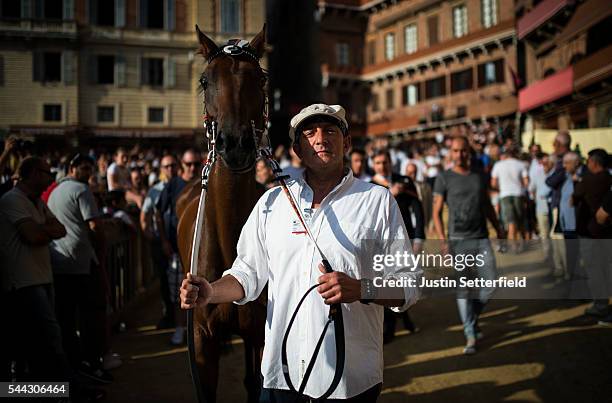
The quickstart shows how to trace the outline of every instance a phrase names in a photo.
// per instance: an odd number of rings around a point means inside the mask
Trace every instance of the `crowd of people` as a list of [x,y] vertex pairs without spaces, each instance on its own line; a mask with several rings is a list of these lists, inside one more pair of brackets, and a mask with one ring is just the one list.
[[176,315],[178,284],[182,278],[177,252],[176,237],[176,199],[185,185],[199,173],[202,161],[200,152],[192,148],[180,153],[128,150],[120,146],[108,154],[105,150],[93,150],[63,154],[38,150],[35,144],[9,137],[0,156],[0,217],[1,223],[0,250],[2,265],[2,306],[6,308],[11,330],[3,335],[2,356],[2,380],[70,380],[83,387],[77,390],[77,394],[96,399],[103,395],[103,390],[90,387],[90,383],[107,384],[113,382],[112,370],[122,365],[121,357],[111,350],[111,287],[115,287],[106,266],[111,234],[136,235],[147,243],[151,256],[139,255],[138,258],[151,260],[160,280],[162,300],[162,317],[157,327],[161,329],[177,327],[169,342],[177,346],[184,342],[182,315]]
[[[0,253],[2,257],[2,299],[12,326],[2,347],[3,381],[30,375],[32,379],[73,379],[77,373],[102,383],[112,383],[111,370],[121,365],[121,358],[111,351],[108,317],[109,279],[105,269],[105,226],[110,221],[119,222],[126,231],[141,232],[150,245],[151,258],[160,281],[162,315],[157,325],[159,329],[175,328],[169,342],[177,346],[184,342],[184,320],[179,308],[179,287],[184,275],[178,259],[176,202],[183,188],[200,174],[204,154],[195,149],[171,150],[118,147],[113,150],[92,149],[86,152],[49,153],[9,136],[0,157]],[[526,240],[539,239],[551,274],[561,282],[583,276],[595,281],[610,276],[610,249],[593,251],[592,239],[612,239],[610,158],[604,149],[589,150],[587,157],[572,149],[570,133],[560,130],[554,141],[554,153],[544,154],[536,143],[523,152],[512,137],[492,124],[460,126],[453,135],[440,131],[429,138],[392,143],[387,139],[376,139],[351,149],[345,162],[355,178],[387,188],[395,198],[415,253],[419,253],[426,238],[443,239],[443,250],[483,252],[491,249],[488,220],[500,239],[509,238],[508,251],[521,254]],[[477,320],[494,289],[483,289],[477,298],[457,294],[457,303],[466,339],[465,354],[473,354],[482,335]],[[279,146],[275,154],[287,176],[298,178],[303,172],[302,162],[293,149]],[[385,309],[384,342],[393,341],[398,314],[409,332],[420,331],[406,312],[400,314]],[[607,298],[598,297],[584,314],[600,317],[600,324],[612,326],[612,311]],[[271,169],[260,159],[256,166],[256,180],[268,188],[275,186]],[[493,251],[487,255],[493,260],[481,275],[486,278],[496,277]],[[442,212],[446,204],[448,228],[445,232]],[[37,343],[27,344],[31,335],[37,335]],[[499,243],[499,251],[505,251],[506,245]]]
[[[510,133],[487,123],[480,125],[462,126],[452,135],[440,131],[431,139],[407,141],[392,146],[387,138],[370,141],[361,148],[352,147],[347,162],[356,178],[387,187],[396,199],[412,243],[413,253],[419,253],[427,233],[431,239],[450,240],[450,245],[443,243],[443,251],[458,251],[456,240],[479,239],[481,243],[462,248],[462,252],[484,253],[493,259],[485,264],[486,272],[478,273],[480,277],[494,279],[496,275],[494,254],[490,251],[488,221],[499,240],[508,239],[497,243],[498,251],[521,253],[529,240],[536,239],[540,241],[549,275],[557,282],[587,279],[593,295],[598,295],[585,313],[601,319],[598,324],[611,326],[612,312],[609,308],[607,296],[611,273],[609,249],[603,247],[600,254],[592,250],[599,244],[592,239],[609,239],[612,235],[609,221],[595,218],[598,211],[601,217],[610,211],[612,181],[610,159],[605,149],[597,148],[582,156],[578,145],[573,150],[569,131],[559,131],[553,142],[553,154],[543,153],[540,144],[531,144],[522,151]],[[483,336],[477,324],[478,315],[495,289],[482,290],[480,300],[458,297],[457,301],[467,340],[465,353],[475,353],[476,340]],[[285,173],[293,178],[302,174],[299,158],[292,152],[283,163]],[[387,309],[385,313],[384,341],[389,342],[394,338],[396,315]],[[261,160],[257,172],[259,182],[273,186],[271,172]],[[401,314],[406,329],[411,333],[419,330],[406,312]],[[448,233],[444,231],[442,219],[444,204],[448,207]]]

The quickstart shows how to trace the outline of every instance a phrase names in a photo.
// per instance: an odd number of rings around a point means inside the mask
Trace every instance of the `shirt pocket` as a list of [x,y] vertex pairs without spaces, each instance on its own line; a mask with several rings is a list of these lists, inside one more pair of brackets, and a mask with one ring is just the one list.
[[332,228],[332,234],[336,247],[327,254],[333,270],[341,271],[354,278],[361,278],[364,267],[372,265],[372,259],[373,247],[377,242],[374,229],[354,223],[343,223],[340,227]]

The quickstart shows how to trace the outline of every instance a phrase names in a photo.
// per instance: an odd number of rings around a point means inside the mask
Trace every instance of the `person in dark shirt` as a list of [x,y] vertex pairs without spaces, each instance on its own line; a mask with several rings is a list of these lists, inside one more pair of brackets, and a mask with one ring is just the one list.
[[[505,235],[489,198],[486,177],[471,167],[470,158],[471,152],[467,138],[455,137],[451,144],[451,156],[453,168],[443,172],[437,177],[433,191],[434,195],[433,218],[437,235],[443,242],[441,254],[445,255],[449,253],[456,255],[465,254],[484,256],[484,265],[476,268],[477,278],[492,280],[497,277],[495,257],[490,243],[487,226],[487,218],[496,230],[498,238],[503,239]],[[464,354],[469,355],[476,353],[476,342],[483,337],[478,324],[479,317],[495,289],[491,287],[480,287],[475,298],[469,290],[458,288],[457,303],[466,339]],[[445,233],[441,213],[445,202],[448,207],[448,239]]]
[[[384,149],[376,151],[372,157],[374,170],[375,174],[372,178],[371,182],[388,188],[395,198],[401,213],[407,231],[413,247],[413,253],[418,254],[422,248],[422,243],[425,238],[424,217],[422,205],[418,197],[417,190],[414,183],[409,177],[391,173],[391,158],[389,152]],[[412,333],[416,333],[419,330],[412,321],[407,311],[400,314],[395,313],[389,309],[385,307],[384,322],[384,330],[383,339],[384,343],[388,343],[392,341],[395,335],[396,319],[398,315],[401,315],[405,328]],[[415,218],[414,224],[412,218],[413,214]]]
[[553,173],[548,176],[545,183],[551,188],[551,204],[553,208],[558,208],[560,203],[561,195],[561,189],[566,179],[566,173],[563,164],[563,156],[570,151],[571,137],[568,131],[564,130],[560,130],[555,138],[553,143],[554,153],[557,157],[557,161],[554,168]]
[[[601,206],[597,211],[595,216],[597,224],[598,224],[612,230],[612,189],[606,193]],[[597,324],[608,327],[612,327],[612,311],[607,316],[601,319]]]
[[595,149],[588,152],[587,171],[575,184],[572,201],[576,209],[576,230],[580,239],[580,253],[583,258],[588,275],[589,286],[593,297],[593,304],[585,310],[585,314],[604,317],[609,314],[608,300],[611,290],[608,286],[608,279],[610,272],[610,263],[612,259],[612,252],[606,243],[612,236],[612,227],[601,225],[596,221],[596,212],[602,205],[605,197],[612,185],[612,177],[606,168],[608,164],[608,153],[602,149]]
[[[171,179],[162,191],[156,205],[157,222],[163,251],[168,260],[166,272],[168,280],[168,287],[170,291],[170,300],[174,306],[167,307],[167,314],[171,322],[173,318],[177,328],[170,341],[174,345],[179,345],[183,343],[184,335],[184,330],[182,317],[179,313],[178,292],[182,278],[182,272],[178,255],[177,232],[179,218],[176,211],[176,203],[184,187],[200,173],[202,163],[200,154],[191,148],[183,153],[181,160],[181,174]],[[174,312],[174,318],[170,317],[170,312]]]
[[[408,233],[417,254],[420,250],[420,245],[425,238],[423,207],[418,197],[416,186],[412,180],[408,177],[397,174],[391,172],[391,160],[389,152],[385,149],[376,151],[372,157],[375,175],[372,178],[371,182],[388,188],[395,198],[399,207]],[[413,223],[412,216],[415,218]]]

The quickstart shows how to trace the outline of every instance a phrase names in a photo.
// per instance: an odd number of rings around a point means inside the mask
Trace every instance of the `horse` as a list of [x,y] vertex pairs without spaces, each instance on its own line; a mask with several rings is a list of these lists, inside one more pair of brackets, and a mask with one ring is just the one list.
[[[210,172],[198,260],[198,275],[213,281],[220,278],[223,271],[231,266],[236,257],[236,247],[241,230],[254,206],[265,190],[255,179],[255,167],[258,143],[267,123],[265,86],[266,74],[258,63],[265,50],[265,26],[248,44],[246,53],[232,54],[227,46],[219,48],[215,42],[204,34],[196,25],[200,53],[208,63],[199,79],[204,96],[205,120],[216,123],[218,128],[216,147],[219,157]],[[262,384],[261,375],[261,358],[263,351],[267,296],[265,292],[257,300],[241,306],[229,303],[225,304],[209,305],[203,309],[197,308],[194,314],[195,343],[197,370],[203,396],[207,402],[215,402],[218,381],[220,352],[232,333],[238,334],[244,340],[245,364],[245,374],[244,383],[247,390],[248,402],[258,402]],[[188,271],[200,191],[200,181],[194,181],[186,186],[177,203],[179,255],[184,268]],[[242,47],[247,42],[239,42]]]

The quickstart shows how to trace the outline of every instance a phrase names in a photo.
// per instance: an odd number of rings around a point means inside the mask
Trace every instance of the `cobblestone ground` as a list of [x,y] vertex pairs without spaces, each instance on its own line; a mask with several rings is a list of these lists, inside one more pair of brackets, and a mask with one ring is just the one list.
[[[612,329],[598,326],[595,319],[582,315],[587,304],[583,301],[548,301],[540,300],[522,301],[500,300],[491,301],[481,319],[481,326],[485,334],[478,353],[470,357],[462,355],[463,337],[454,298],[449,296],[424,300],[411,309],[411,316],[422,331],[412,335],[398,328],[398,337],[385,348],[384,388],[379,403],[413,401],[421,403],[446,402],[487,403],[501,401],[524,402],[612,402]],[[169,346],[170,331],[155,331],[154,326],[159,314],[158,294],[148,293],[125,314],[128,331],[115,336],[113,348],[124,358],[124,365],[114,371],[115,382],[107,388],[107,402],[195,402],[188,370],[186,349]],[[222,359],[219,393],[219,402],[241,402],[246,400],[242,384],[243,370],[242,345],[238,340]],[[497,256],[500,268],[516,267],[539,262],[542,256],[536,247],[517,256],[509,255]]]

